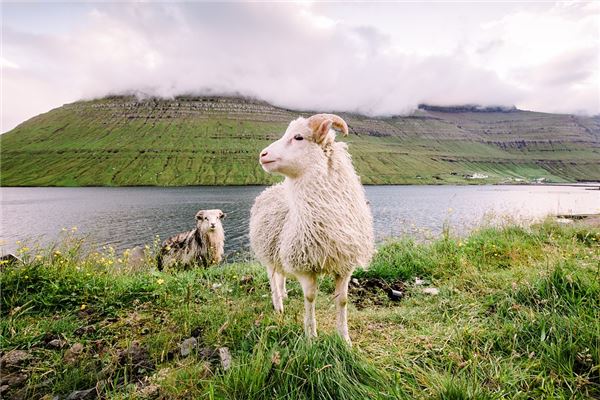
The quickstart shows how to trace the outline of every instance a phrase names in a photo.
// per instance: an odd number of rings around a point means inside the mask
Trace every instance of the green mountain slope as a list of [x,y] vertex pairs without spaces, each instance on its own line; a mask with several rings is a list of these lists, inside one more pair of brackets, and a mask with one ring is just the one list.
[[[1,185],[6,186],[161,185],[203,185],[266,184],[278,179],[263,172],[257,163],[259,151],[282,134],[290,120],[306,113],[278,108],[257,100],[217,97],[180,97],[173,100],[152,99],[140,101],[132,97],[110,97],[102,99],[72,103],[33,118],[0,136],[1,162]],[[409,117],[372,118],[358,115],[340,113],[349,123],[351,134],[341,140],[348,141],[358,171],[365,184],[447,183],[487,183],[527,181],[543,178],[547,181],[556,182],[600,180],[600,118],[499,109],[481,110],[471,107],[442,108],[424,106]]]

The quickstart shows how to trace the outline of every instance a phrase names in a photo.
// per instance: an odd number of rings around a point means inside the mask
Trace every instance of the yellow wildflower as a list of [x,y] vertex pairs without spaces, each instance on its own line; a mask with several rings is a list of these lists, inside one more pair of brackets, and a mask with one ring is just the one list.
[[85,310],[87,306],[86,304],[83,304],[80,306],[80,310]]
[[158,285],[160,285],[164,284],[164,280],[162,279],[158,279],[157,282]]

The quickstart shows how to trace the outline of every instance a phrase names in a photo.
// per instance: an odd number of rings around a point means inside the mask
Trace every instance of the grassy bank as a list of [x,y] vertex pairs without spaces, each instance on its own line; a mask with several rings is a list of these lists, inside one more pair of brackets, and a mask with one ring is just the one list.
[[[4,357],[3,380],[13,376],[12,385],[4,389],[4,398],[36,398],[72,395],[76,390],[110,399],[149,398],[320,399],[407,398],[467,399],[592,398],[600,396],[600,229],[580,226],[566,227],[548,222],[530,227],[483,228],[462,239],[446,235],[427,245],[401,240],[382,244],[368,271],[357,271],[352,285],[349,324],[355,347],[348,349],[334,334],[331,280],[321,280],[317,306],[320,339],[308,344],[302,336],[302,299],[300,287],[292,281],[285,316],[277,317],[272,310],[265,271],[255,262],[231,264],[211,269],[160,273],[151,266],[133,268],[112,252],[87,254],[81,250],[82,241],[73,236],[59,246],[41,251],[22,248],[24,266],[5,267],[0,275],[1,293],[0,346]],[[226,347],[233,359],[226,371],[218,355]],[[385,292],[390,286],[404,291],[402,299],[391,300]],[[193,336],[197,344],[187,356],[181,355]],[[423,293],[424,286],[440,289],[437,295]],[[425,285],[415,285],[415,277],[425,281]]]

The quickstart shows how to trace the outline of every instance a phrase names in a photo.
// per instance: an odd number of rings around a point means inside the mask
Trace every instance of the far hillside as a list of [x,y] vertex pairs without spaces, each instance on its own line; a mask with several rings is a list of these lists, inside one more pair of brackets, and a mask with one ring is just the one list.
[[[1,186],[112,186],[151,185],[156,186],[269,184],[279,179],[263,172],[257,162],[259,151],[282,134],[290,120],[313,113],[279,108],[258,100],[228,97],[178,97],[172,100],[153,98],[142,100],[131,97],[119,96],[68,104],[28,120],[0,137]],[[355,165],[365,184],[505,183],[600,181],[600,118],[532,112],[512,108],[467,106],[447,107],[422,105],[412,115],[378,118],[338,112],[349,124],[350,136],[338,139],[349,143]]]

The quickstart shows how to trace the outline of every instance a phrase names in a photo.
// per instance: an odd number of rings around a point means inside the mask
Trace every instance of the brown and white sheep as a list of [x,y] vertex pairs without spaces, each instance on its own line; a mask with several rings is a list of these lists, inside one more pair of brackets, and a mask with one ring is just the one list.
[[157,264],[159,271],[166,267],[179,266],[184,268],[188,268],[194,264],[206,267],[213,265],[218,264],[222,261],[224,250],[224,230],[221,222],[225,215],[220,209],[214,209],[210,210],[199,210],[196,215],[196,228],[187,232],[180,233],[165,240],[157,257]]

